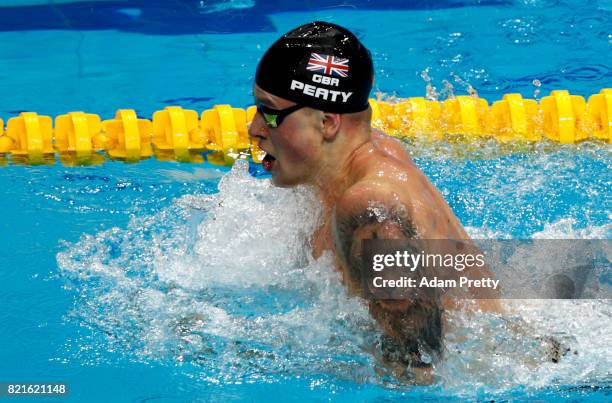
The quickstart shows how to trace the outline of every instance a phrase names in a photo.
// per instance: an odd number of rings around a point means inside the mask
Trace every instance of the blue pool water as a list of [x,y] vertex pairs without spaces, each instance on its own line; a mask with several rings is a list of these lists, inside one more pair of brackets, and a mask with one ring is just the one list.
[[[533,328],[534,335],[555,334],[579,352],[555,364],[538,362],[532,341],[514,337],[495,318],[452,319],[471,344],[448,339],[449,352],[432,387],[407,387],[379,374],[370,347],[379,332],[359,300],[347,297],[326,255],[314,262],[306,245],[319,210],[307,189],[287,190],[272,188],[259,166],[238,164],[233,169],[211,165],[162,162],[153,159],[136,164],[109,161],[97,167],[23,166],[10,163],[0,167],[0,246],[0,381],[64,381],[70,384],[72,401],[347,400],[572,400],[609,401],[612,360],[612,307],[609,300],[533,301],[516,307],[516,314]],[[486,1],[310,1],[289,5],[279,1],[8,1],[0,9],[0,117],[5,120],[27,109],[52,116],[80,109],[109,119],[117,108],[134,107],[143,117],[174,103],[200,111],[218,103],[249,106],[255,65],[267,46],[284,32],[304,22],[322,18],[349,27],[372,51],[376,68],[376,91],[389,96],[424,96],[426,71],[443,100],[450,92],[465,94],[469,84],[490,102],[511,91],[538,98],[556,88],[587,96],[612,85],[612,2],[544,0]],[[514,153],[490,143],[469,152],[456,145],[407,143],[407,149],[439,189],[472,236],[495,238],[610,238],[612,209],[610,147],[600,142],[589,142],[574,146],[542,144]]]

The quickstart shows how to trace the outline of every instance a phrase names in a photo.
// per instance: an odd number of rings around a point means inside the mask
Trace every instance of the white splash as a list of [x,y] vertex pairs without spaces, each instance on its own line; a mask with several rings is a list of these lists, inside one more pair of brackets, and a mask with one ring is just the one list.
[[[221,179],[218,194],[184,196],[154,216],[134,217],[126,229],[115,228],[93,235],[86,235],[57,255],[58,266],[77,295],[73,316],[93,331],[94,337],[74,340],[80,347],[76,359],[100,359],[99,351],[109,351],[143,361],[157,360],[195,363],[200,369],[197,376],[209,383],[272,382],[280,373],[298,377],[324,373],[348,382],[386,384],[376,372],[371,347],[379,333],[362,300],[347,296],[329,253],[314,261],[310,254],[310,237],[319,224],[320,212],[314,195],[307,189],[278,189],[267,180],[252,178],[241,161]],[[517,387],[535,388],[556,385],[578,385],[606,378],[611,364],[610,302],[593,300],[559,301],[510,301],[510,318],[483,315],[449,314],[445,360],[435,366],[438,379],[443,388],[468,397],[480,386],[496,391]],[[610,228],[576,228],[563,222],[552,225],[533,237],[598,236]],[[546,359],[549,336],[554,336],[572,350],[556,364]],[[469,233],[476,237],[510,237],[485,228],[470,228]]]
[[[319,224],[320,211],[313,194],[305,187],[291,190],[275,188],[270,181],[252,178],[243,162],[238,164],[220,181],[218,194],[184,196],[156,216],[134,217],[126,230],[115,228],[93,236],[86,235],[75,245],[66,244],[66,250],[58,254],[57,261],[71,288],[79,293],[73,314],[85,325],[95,330],[102,339],[76,341],[91,346],[81,350],[89,353],[103,348],[129,355],[138,360],[160,360],[191,361],[203,366],[202,375],[209,382],[232,382],[253,376],[261,379],[283,371],[305,374],[319,371],[350,379],[374,376],[373,365],[348,370],[348,362],[369,361],[371,356],[362,350],[373,343],[376,335],[375,325],[361,300],[347,296],[328,252],[315,261],[311,257],[310,237]],[[266,366],[264,373],[254,374],[252,368]],[[339,355],[347,356],[344,364]]]

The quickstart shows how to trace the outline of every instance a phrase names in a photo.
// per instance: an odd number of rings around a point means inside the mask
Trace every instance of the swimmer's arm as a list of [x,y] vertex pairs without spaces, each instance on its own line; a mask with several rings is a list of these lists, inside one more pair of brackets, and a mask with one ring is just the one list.
[[[336,206],[333,226],[335,251],[343,262],[343,276],[350,293],[358,293],[362,286],[362,277],[367,271],[362,260],[362,241],[368,239],[404,240],[417,238],[417,232],[414,224],[404,208],[398,202],[391,188],[386,188],[383,184],[365,184],[354,186],[346,192]],[[402,321],[406,321],[407,310],[413,303],[409,300],[386,301],[369,299],[368,305],[371,315],[380,325],[390,345],[382,348],[381,363],[398,378],[421,384],[430,384],[432,378],[430,365],[421,361],[420,352],[416,352],[413,348],[421,338],[420,329],[415,330],[414,326],[401,326]],[[419,317],[417,312],[409,323],[426,323],[428,318]]]
[[[419,238],[417,228],[413,220],[395,196],[391,188],[382,184],[364,182],[353,186],[347,190],[336,206],[332,228],[334,243],[334,249],[344,265],[343,275],[350,288],[355,290],[360,288],[361,277],[367,267],[362,267],[362,241],[368,239],[403,240]],[[447,309],[474,309],[488,311],[503,312],[496,294],[490,298],[482,298],[483,291],[480,292],[481,299],[469,300],[465,299],[457,300],[453,299],[451,294],[442,296],[442,305]],[[480,273],[475,270],[468,275],[475,278],[491,276],[489,270],[486,266]],[[471,300],[471,306],[464,305]]]
[[360,272],[362,248],[362,241],[368,239],[383,239],[387,240],[394,239],[403,240],[416,238],[416,228],[404,205],[398,199],[394,193],[383,184],[368,182],[362,182],[349,188],[337,203],[333,217],[334,221],[332,227],[335,248],[336,252],[348,269],[349,273],[356,275]]

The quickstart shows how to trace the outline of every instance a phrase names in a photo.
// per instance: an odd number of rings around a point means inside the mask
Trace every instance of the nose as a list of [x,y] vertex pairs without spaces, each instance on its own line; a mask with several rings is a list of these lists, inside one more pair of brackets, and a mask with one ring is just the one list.
[[252,122],[250,124],[248,129],[248,133],[250,138],[255,139],[262,140],[267,138],[269,134],[269,130],[259,112],[257,112],[253,118]]

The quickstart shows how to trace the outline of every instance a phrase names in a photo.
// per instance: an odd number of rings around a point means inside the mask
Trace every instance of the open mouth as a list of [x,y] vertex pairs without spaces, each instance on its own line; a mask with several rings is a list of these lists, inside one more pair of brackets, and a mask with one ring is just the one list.
[[268,172],[272,170],[274,166],[276,161],[275,157],[268,153],[266,153],[262,161],[262,165],[264,169]]

